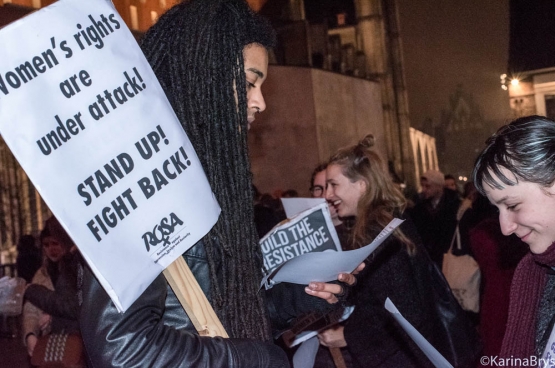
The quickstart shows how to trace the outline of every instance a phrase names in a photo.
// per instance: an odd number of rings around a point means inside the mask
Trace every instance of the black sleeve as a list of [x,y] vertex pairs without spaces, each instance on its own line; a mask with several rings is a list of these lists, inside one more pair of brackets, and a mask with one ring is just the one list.
[[339,298],[339,302],[335,304],[331,304],[324,300],[307,294],[304,290],[306,286],[289,283],[281,283],[266,291],[267,306],[273,329],[275,333],[290,327],[292,322],[297,318],[305,314],[313,312],[318,312],[324,314],[328,313],[336,309],[344,307],[350,287],[346,284],[335,281],[333,283],[340,283],[346,292]]
[[[252,340],[203,337],[185,327],[186,314],[182,311],[167,310],[166,300],[169,296],[167,283],[162,275],[156,278],[140,297],[123,313],[119,313],[115,306],[88,267],[83,267],[83,299],[80,321],[82,334],[89,361],[89,367],[97,368],[110,367],[124,367],[128,368],[149,366],[158,367],[253,367],[285,368],[289,366],[285,353],[273,344]],[[181,326],[169,325],[169,321],[175,322],[182,320]]]
[[410,257],[404,248],[404,244],[392,238],[382,244],[382,249],[378,248],[376,256],[371,255],[355,289],[353,295],[355,306],[354,312],[345,323],[344,335],[350,352],[361,362],[372,362],[377,366],[385,366],[392,365],[389,361],[392,357],[400,354],[411,360],[419,361],[421,357],[415,345],[384,307],[385,300],[389,297],[406,319],[417,329],[421,331],[426,319],[426,309],[422,298],[419,294]]
[[76,292],[71,291],[53,291],[41,285],[32,284],[27,287],[25,294],[25,298],[33,304],[45,312],[53,316],[73,320],[77,320],[79,316],[79,306]]

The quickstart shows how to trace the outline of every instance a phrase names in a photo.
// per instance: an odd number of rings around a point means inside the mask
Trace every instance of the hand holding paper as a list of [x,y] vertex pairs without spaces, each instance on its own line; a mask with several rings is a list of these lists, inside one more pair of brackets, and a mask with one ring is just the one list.
[[321,252],[307,253],[291,259],[284,263],[271,274],[264,277],[261,283],[268,289],[275,284],[282,282],[288,282],[300,284],[308,284],[313,281],[320,282],[327,282],[335,280],[340,273],[351,273],[404,221],[399,219],[393,219],[386,227],[376,238],[372,243],[362,248],[350,251],[336,252]]
[[[331,304],[337,303],[339,301],[338,296],[345,294],[344,286],[339,284],[335,284],[322,282],[313,282],[315,281],[309,283],[305,290],[309,294],[320,298],[325,300]],[[355,284],[356,280],[355,275],[362,271],[366,265],[363,261],[352,273],[340,273],[337,279],[343,283],[351,286]]]

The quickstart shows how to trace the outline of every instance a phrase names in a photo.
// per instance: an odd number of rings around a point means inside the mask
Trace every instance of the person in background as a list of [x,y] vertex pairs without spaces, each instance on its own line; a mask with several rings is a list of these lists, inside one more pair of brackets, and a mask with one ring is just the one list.
[[24,341],[28,353],[31,357],[39,337],[52,333],[68,333],[79,332],[79,308],[77,294],[77,255],[75,246],[56,218],[52,217],[46,221],[46,225],[40,235],[40,240],[44,255],[44,264],[36,273],[31,282],[26,289],[24,297],[26,301],[23,310],[23,331]]
[[[254,219],[258,235],[262,238],[276,225],[280,222],[279,218],[276,213],[276,211],[272,205],[267,198],[268,194],[261,195],[257,188],[253,184],[254,202]],[[269,197],[273,200],[271,196]]]
[[499,356],[508,316],[510,287],[517,264],[528,251],[527,245],[514,234],[507,237],[503,235],[500,229],[498,214],[495,206],[490,203],[486,197],[478,194],[473,207],[468,211],[481,213],[472,216],[477,223],[469,229],[469,242],[472,253],[480,268],[482,276],[482,282],[480,296],[480,308],[478,329],[483,342],[483,356]]
[[443,173],[436,170],[428,170],[422,176],[422,193],[424,200],[420,202],[410,209],[409,213],[415,224],[424,245],[427,249],[432,259],[438,266],[441,270],[443,255],[448,249],[457,224],[457,220],[456,216],[460,204],[460,200],[457,193],[444,187],[445,181]]
[[[367,265],[360,275],[349,301],[355,306],[353,313],[344,323],[319,333],[320,342],[323,346],[346,348],[352,357],[352,367],[428,367],[432,365],[384,307],[385,300],[389,297],[408,321],[428,339],[432,337],[434,328],[428,296],[423,292],[418,281],[420,274],[426,271],[430,261],[415,232],[410,221],[406,221],[366,259]],[[326,172],[327,184],[326,199],[333,204],[341,218],[351,216],[356,217],[351,239],[353,243],[346,245],[350,249],[357,249],[371,242],[393,218],[403,216],[406,200],[392,180],[378,154],[371,148],[374,144],[374,136],[368,135],[356,145],[339,150],[329,161]]]
[[17,247],[17,255],[16,262],[17,276],[24,279],[28,283],[30,283],[33,277],[42,264],[42,257],[41,250],[36,245],[36,239],[31,235],[23,235],[19,240]]
[[471,180],[465,183],[463,190],[463,198],[457,212],[457,220],[460,221],[466,211],[470,208],[472,208],[472,204],[476,198],[478,193],[474,184]]
[[[349,236],[353,220],[352,218],[348,218],[340,219],[335,207],[328,201],[328,207],[330,212],[330,216],[339,238],[341,245],[345,244],[346,245],[350,243]],[[313,198],[325,198],[326,184],[326,172],[327,164],[324,163],[317,166],[312,173],[310,187],[310,192]]]
[[502,127],[486,141],[486,146],[477,158],[473,173],[473,180],[479,192],[486,196],[498,208],[500,229],[505,237],[514,234],[529,246],[529,251],[520,262],[515,270],[511,285],[508,318],[499,358],[510,359],[528,359],[542,356],[547,346],[547,342],[552,334],[555,317],[555,275],[553,271],[555,263],[555,122],[550,119],[539,116],[528,116],[517,119]]
[[445,188],[446,188],[456,192],[459,193],[459,188],[458,190],[457,182],[456,178],[452,175],[451,174],[447,174],[444,176],[445,184],[444,183]]
[[[345,222],[340,219],[336,209],[331,202],[327,201],[331,219],[337,233],[341,245],[344,250],[349,250],[350,241],[350,236],[353,219],[353,217],[344,218]],[[327,185],[326,180],[326,174],[327,162],[317,166],[312,172],[309,190],[313,198],[325,198]],[[335,368],[335,363],[328,347],[320,345],[315,360],[315,367],[322,368]],[[352,358],[346,347],[340,347],[341,355],[347,367],[352,367]],[[332,329],[337,329],[344,325],[344,321],[332,327]]]
[[[128,368],[149,366],[158,367],[288,367],[288,361],[284,352],[270,341],[272,326],[268,317],[269,311],[276,322],[287,321],[298,313],[315,308],[327,308],[338,302],[347,287],[346,283],[312,283],[308,286],[289,287],[285,284],[272,288],[268,299],[259,291],[262,274],[261,250],[254,220],[252,185],[247,143],[247,133],[257,114],[266,108],[261,88],[268,74],[268,50],[275,44],[275,35],[269,23],[252,11],[244,0],[193,0],[178,3],[161,16],[142,39],[141,46],[199,158],[221,210],[220,218],[210,232],[183,255],[230,338],[214,338],[198,335],[170,287],[162,275],[156,278],[140,297],[123,313],[119,312],[89,268],[84,268],[81,322],[83,338],[91,366],[101,367],[120,366]],[[354,284],[355,276],[348,274],[340,278]],[[294,305],[293,300],[303,300]]]

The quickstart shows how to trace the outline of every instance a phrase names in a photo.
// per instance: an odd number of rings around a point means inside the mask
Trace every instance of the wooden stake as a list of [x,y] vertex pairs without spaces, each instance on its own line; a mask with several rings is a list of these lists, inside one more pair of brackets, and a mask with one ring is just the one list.
[[201,288],[182,256],[177,259],[163,271],[165,277],[184,308],[191,321],[200,335],[213,337],[218,336],[228,338],[228,335]]

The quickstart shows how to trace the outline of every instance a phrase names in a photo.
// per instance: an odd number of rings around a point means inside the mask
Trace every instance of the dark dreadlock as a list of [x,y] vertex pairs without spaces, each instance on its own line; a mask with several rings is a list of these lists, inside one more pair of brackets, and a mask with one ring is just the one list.
[[[270,329],[263,298],[257,290],[261,278],[261,255],[254,221],[252,187],[252,177],[248,158],[246,78],[244,70],[243,47],[251,43],[257,43],[268,49],[274,46],[275,35],[269,23],[252,11],[244,0],[193,0],[178,4],[166,12],[145,35],[141,46],[197,153],[222,210],[219,221],[204,238],[211,276],[211,292],[213,307],[231,337],[270,339]],[[215,269],[219,259],[222,269]],[[234,85],[238,93],[235,97]]]

